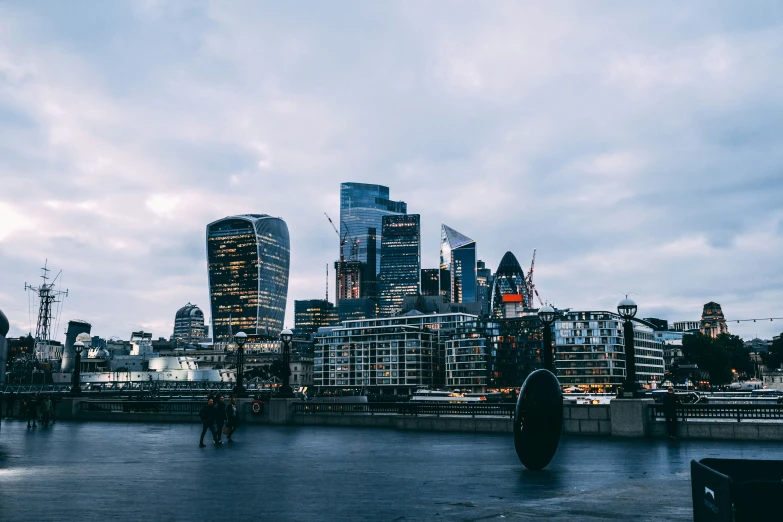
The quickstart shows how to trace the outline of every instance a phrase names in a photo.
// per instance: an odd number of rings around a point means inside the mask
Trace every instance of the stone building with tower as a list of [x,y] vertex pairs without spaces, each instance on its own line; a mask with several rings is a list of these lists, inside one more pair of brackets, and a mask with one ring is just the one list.
[[728,330],[725,318],[720,304],[714,302],[710,302],[704,305],[701,319],[699,327],[701,333],[710,337],[715,338],[724,333],[728,333]]

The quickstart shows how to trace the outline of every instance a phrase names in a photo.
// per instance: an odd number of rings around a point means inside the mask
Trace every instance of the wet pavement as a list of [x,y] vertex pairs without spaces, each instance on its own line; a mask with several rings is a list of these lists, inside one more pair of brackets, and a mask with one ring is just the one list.
[[0,520],[209,520],[379,520],[383,521],[440,520],[574,520],[692,520],[689,462],[693,458],[781,458],[783,444],[753,442],[630,440],[566,436],[549,468],[535,473],[525,470],[517,460],[510,435],[442,433],[353,428],[248,426],[239,429],[233,445],[198,447],[199,425],[181,425],[61,422],[47,429],[28,430],[22,421],[3,421],[0,433]]

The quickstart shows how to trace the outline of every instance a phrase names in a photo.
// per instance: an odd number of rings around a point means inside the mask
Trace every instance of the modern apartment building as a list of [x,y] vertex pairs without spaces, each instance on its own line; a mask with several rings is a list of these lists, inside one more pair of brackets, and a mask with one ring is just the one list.
[[[456,379],[471,378],[474,368],[457,365],[462,361],[456,358],[469,354],[461,352],[462,348],[475,349],[475,342],[463,332],[472,324],[476,324],[477,316],[462,313],[444,314],[424,314],[414,311],[398,317],[348,321],[337,327],[320,329],[316,337],[314,364],[314,385],[326,389],[366,387],[369,391],[391,394],[410,394],[420,387],[456,387]],[[448,347],[452,349],[452,374],[447,379],[446,364]],[[472,371],[463,375],[462,370]],[[462,336],[453,341],[453,336]]]
[[[613,392],[624,381],[626,373],[623,328],[623,319],[615,313],[606,311],[569,311],[558,318],[554,323],[555,363],[558,378],[563,386],[575,386],[597,392]],[[633,321],[637,382],[643,386],[661,382],[664,373],[663,344],[655,340],[653,328]]]

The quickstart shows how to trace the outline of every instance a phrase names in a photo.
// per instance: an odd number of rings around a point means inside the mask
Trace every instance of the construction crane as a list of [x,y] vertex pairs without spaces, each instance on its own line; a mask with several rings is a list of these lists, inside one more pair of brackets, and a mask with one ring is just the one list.
[[340,261],[343,262],[345,261],[344,254],[343,250],[347,240],[347,236],[348,232],[346,226],[346,233],[342,236],[340,236],[340,233],[331,218],[324,211],[324,214],[327,218],[332,227],[340,240]]
[[525,285],[527,293],[528,301],[528,306],[532,307],[533,303],[533,298],[534,294],[541,306],[545,306],[541,299],[535,287],[533,280],[534,268],[536,253],[536,249],[534,249],[530,269],[526,278],[525,279]]

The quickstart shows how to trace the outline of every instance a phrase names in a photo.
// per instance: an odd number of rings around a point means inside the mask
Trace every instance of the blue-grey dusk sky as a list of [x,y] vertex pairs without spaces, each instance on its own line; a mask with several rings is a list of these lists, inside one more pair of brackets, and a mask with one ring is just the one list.
[[[541,296],[562,308],[611,310],[626,292],[640,304],[640,316],[698,320],[704,302],[719,301],[728,318],[783,317],[783,4],[777,2],[575,2],[271,2],[141,1],[0,2],[0,308],[10,317],[12,335],[26,334],[36,323],[23,283],[35,283],[46,258],[70,292],[63,305],[58,340],[68,319],[87,319],[97,335],[127,337],[137,328],[170,337],[175,311],[190,300],[209,314],[204,234],[207,222],[235,213],[268,213],[288,222],[292,247],[287,323],[293,324],[293,300],[324,296],[324,267],[338,256],[337,238],[322,213],[339,216],[339,183],[347,180],[389,185],[392,199],[407,201],[409,213],[421,213],[423,268],[437,266],[441,222],[477,240],[479,255],[494,271],[506,249],[515,252],[524,268],[537,247],[536,282]],[[783,332],[783,321],[729,324],[731,333],[769,338]]]

